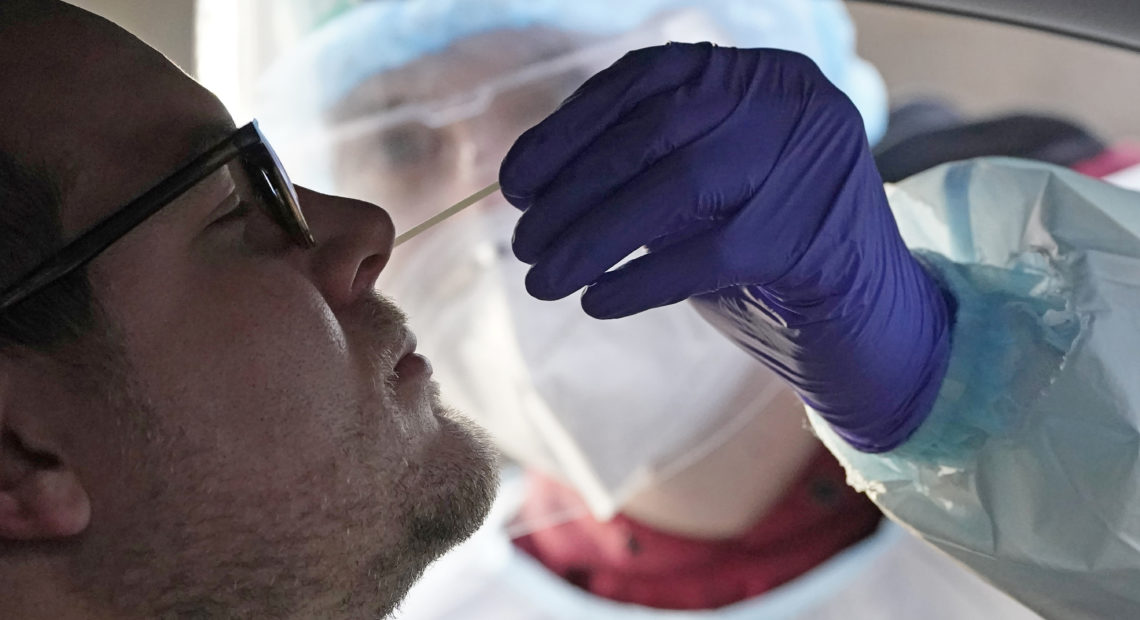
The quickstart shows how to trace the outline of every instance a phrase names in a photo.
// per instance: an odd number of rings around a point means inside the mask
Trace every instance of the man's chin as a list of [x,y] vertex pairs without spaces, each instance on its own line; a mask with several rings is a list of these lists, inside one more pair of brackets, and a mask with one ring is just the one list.
[[385,594],[376,611],[383,617],[396,606],[430,563],[475,532],[489,513],[498,485],[497,457],[485,433],[462,416],[440,405],[437,399],[433,399],[432,410],[439,426],[438,431],[432,433],[403,488],[414,498],[406,513],[400,546],[374,559],[362,591],[375,590],[379,577],[379,591]]
[[440,406],[435,408],[440,426],[439,431],[425,456],[420,487],[423,493],[421,501],[413,510],[409,522],[409,542],[433,559],[474,533],[483,522],[490,510],[498,487],[497,455],[489,438],[483,430],[455,411]]

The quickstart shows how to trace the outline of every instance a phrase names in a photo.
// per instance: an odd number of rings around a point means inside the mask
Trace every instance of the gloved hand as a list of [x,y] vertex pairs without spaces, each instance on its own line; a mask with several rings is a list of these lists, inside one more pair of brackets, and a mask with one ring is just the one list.
[[[533,265],[526,278],[527,291],[539,299],[559,299],[587,285],[581,304],[587,313],[598,318],[620,317],[691,298],[706,318],[783,377],[854,446],[865,451],[884,451],[899,445],[919,426],[933,403],[948,360],[950,303],[901,241],[855,107],[805,56],[787,51],[671,44],[632,52],[582,86],[561,108],[516,141],[501,167],[500,180],[505,197],[524,212],[516,226],[513,248],[518,259]],[[650,252],[613,270],[614,265],[644,245]]]

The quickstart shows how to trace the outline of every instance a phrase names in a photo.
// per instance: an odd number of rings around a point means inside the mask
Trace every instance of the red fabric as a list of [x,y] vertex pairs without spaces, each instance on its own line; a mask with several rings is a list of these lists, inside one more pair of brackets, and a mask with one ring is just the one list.
[[1078,162],[1072,166],[1073,170],[1093,177],[1100,178],[1136,165],[1140,164],[1140,145],[1128,144],[1119,144],[1106,149],[1096,156],[1089,159]]
[[[758,596],[803,574],[874,532],[882,515],[869,500],[846,485],[843,470],[829,453],[822,449],[800,479],[753,529],[737,539],[712,541],[689,539],[660,532],[620,515],[605,524],[587,517],[543,530],[515,540],[515,545],[565,580],[603,598],[661,609],[686,610],[713,609]],[[577,501],[574,492],[550,479],[536,477],[521,516],[550,514],[550,508]]]

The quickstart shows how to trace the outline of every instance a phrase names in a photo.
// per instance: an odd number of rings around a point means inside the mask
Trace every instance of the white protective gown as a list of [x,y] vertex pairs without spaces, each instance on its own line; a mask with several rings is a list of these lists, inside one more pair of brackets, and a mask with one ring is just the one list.
[[394,618],[401,620],[865,620],[1035,620],[1039,617],[977,578],[949,559],[885,520],[878,532],[796,580],[760,597],[716,610],[695,612],[658,610],[600,599],[560,579],[526,554],[513,547],[503,526],[517,507],[524,484],[509,478],[487,523],[477,534],[432,566],[414,588]]
[[866,492],[887,514],[1046,618],[1140,619],[1140,199],[1140,195],[1057,167],[1011,159],[982,159],[944,165],[906,180],[887,192],[904,238],[921,256],[958,302],[949,369],[933,411],[913,437],[894,451],[878,455],[858,453],[835,435],[821,418],[809,411],[812,426],[847,469],[849,482]]

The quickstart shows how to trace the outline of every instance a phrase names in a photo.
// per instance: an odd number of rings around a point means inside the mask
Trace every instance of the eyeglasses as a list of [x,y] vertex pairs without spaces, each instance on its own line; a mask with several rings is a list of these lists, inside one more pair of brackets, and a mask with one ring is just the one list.
[[234,159],[239,159],[266,210],[298,246],[308,249],[316,245],[300,207],[296,191],[277,156],[254,120],[241,128],[62,248],[0,294],[0,311],[6,310],[90,262],[112,244],[211,174]]

